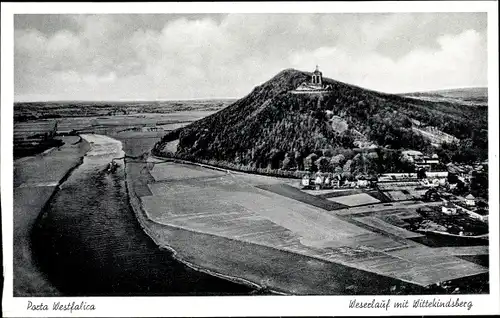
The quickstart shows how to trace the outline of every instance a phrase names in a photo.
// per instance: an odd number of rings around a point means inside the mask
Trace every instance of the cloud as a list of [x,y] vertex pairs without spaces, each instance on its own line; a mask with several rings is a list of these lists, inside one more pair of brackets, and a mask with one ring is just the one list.
[[15,99],[41,98],[48,99],[165,99],[211,97],[240,97],[246,95],[255,86],[269,79],[282,69],[292,67],[309,71],[318,63],[326,76],[368,88],[390,92],[412,91],[457,86],[486,86],[487,60],[485,14],[442,14],[287,14],[171,15],[76,15],[15,17]]
[[455,36],[444,35],[435,40],[439,45],[439,49],[419,48],[414,50],[400,58],[395,60],[376,52],[361,54],[354,54],[340,47],[322,47],[315,50],[302,52],[290,56],[290,63],[297,68],[305,68],[313,61],[320,64],[325,74],[331,74],[332,78],[377,90],[396,93],[454,87],[481,86],[487,86],[487,53],[485,36],[474,30],[467,30],[460,34]]

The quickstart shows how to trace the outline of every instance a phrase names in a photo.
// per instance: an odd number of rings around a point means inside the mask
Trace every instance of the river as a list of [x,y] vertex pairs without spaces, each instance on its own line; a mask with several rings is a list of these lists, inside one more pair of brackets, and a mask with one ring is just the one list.
[[61,186],[40,217],[32,235],[34,256],[40,267],[50,280],[65,296],[124,296],[195,295],[235,295],[248,294],[252,292],[250,288],[191,269],[175,259],[169,251],[159,248],[142,230],[129,205],[124,178],[123,160],[118,160],[119,167],[115,173],[106,173],[106,166],[113,159],[124,155],[121,142],[106,136],[91,134],[81,136],[92,145],[82,163]]

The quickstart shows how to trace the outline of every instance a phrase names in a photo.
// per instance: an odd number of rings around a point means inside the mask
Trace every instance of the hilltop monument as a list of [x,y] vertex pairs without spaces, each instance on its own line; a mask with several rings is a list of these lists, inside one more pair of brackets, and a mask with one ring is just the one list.
[[331,91],[331,85],[325,85],[323,82],[322,73],[319,69],[318,65],[316,65],[316,69],[315,70],[312,74],[310,82],[304,82],[299,85],[294,91],[291,92],[295,93],[322,93]]
[[323,72],[319,71],[318,65],[316,65],[316,68],[314,72],[313,73],[311,82],[312,84],[321,86],[322,84],[322,73]]

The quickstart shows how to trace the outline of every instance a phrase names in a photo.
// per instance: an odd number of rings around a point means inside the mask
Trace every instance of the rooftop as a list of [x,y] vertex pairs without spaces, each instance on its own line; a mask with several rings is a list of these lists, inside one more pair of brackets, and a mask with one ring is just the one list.
[[317,74],[322,74],[321,70],[320,72],[319,69],[318,65],[316,65],[316,68],[314,72],[312,73]]

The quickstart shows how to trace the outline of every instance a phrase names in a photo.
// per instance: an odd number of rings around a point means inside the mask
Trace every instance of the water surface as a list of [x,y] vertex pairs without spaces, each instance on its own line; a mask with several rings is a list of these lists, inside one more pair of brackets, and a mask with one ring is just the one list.
[[44,212],[33,232],[33,242],[36,260],[51,281],[67,296],[85,295],[90,296],[106,295],[110,296],[137,295],[202,295],[247,294],[251,292],[250,288],[193,270],[173,258],[170,252],[159,248],[141,229],[128,203],[124,177],[123,160],[118,160],[120,167],[115,173],[106,173],[106,166],[114,158],[122,157],[123,153],[120,142],[109,137],[97,135],[85,135],[84,138],[91,143],[91,148],[85,157],[82,165],[75,170],[57,193]]

